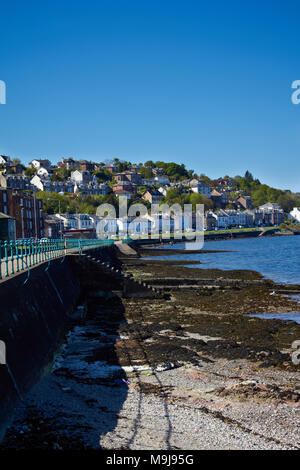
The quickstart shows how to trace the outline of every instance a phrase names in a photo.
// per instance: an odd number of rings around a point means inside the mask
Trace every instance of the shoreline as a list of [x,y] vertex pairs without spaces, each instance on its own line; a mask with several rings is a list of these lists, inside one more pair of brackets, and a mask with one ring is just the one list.
[[[118,255],[123,272],[160,290],[161,298],[121,298],[116,294],[112,297],[95,298],[88,294],[87,301],[88,319],[74,325],[68,334],[68,340],[57,359],[55,368],[32,389],[16,413],[17,417],[2,445],[7,448],[70,449],[100,448],[112,450],[123,449],[184,449],[298,449],[300,424],[297,412],[300,402],[299,367],[291,362],[291,342],[300,338],[300,325],[292,322],[251,318],[248,313],[278,312],[299,310],[299,304],[282,293],[270,296],[271,291],[284,288],[254,271],[237,270],[227,271],[216,269],[192,270],[160,260],[158,264],[140,256],[143,248],[133,256]],[[179,284],[186,285],[187,289],[180,289]]]
[[[129,243],[137,248],[141,246],[150,247],[157,247],[157,245],[168,245],[189,243],[193,243],[193,240],[187,240],[183,239],[177,240],[173,238],[171,239],[165,239],[153,240],[149,239],[143,239],[133,240]],[[251,232],[243,233],[245,232],[237,232],[237,236],[232,236],[232,231],[227,233],[204,235],[204,243],[214,241],[238,240],[239,239],[259,238],[258,235],[250,235]],[[268,233],[272,231],[270,230],[264,234],[264,237],[273,237],[294,236],[298,236],[300,233],[289,232],[291,233],[280,233],[282,232]],[[259,230],[258,233],[262,233]]]

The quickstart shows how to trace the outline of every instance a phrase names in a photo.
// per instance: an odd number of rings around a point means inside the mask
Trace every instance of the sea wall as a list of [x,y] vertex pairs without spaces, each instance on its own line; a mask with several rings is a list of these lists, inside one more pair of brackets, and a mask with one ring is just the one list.
[[13,408],[17,400],[21,400],[24,395],[31,385],[35,383],[41,375],[42,371],[51,360],[67,321],[67,315],[73,308],[77,300],[80,291],[78,283],[69,262],[68,257],[62,259],[52,260],[50,264],[46,263],[31,269],[29,279],[27,273],[23,273],[6,280],[0,281],[0,339],[6,344],[6,364],[0,366],[0,439],[7,424]]
[[76,318],[72,313],[76,304],[85,302],[86,297],[90,292],[105,291],[118,291],[122,297],[156,297],[160,295],[156,288],[137,281],[122,273],[118,247],[109,246],[90,250],[81,255],[70,255],[38,265],[30,270],[30,275],[26,272],[21,273],[0,281],[0,340],[6,345],[6,364],[0,364],[0,441],[3,435],[17,401],[22,399],[26,393],[39,379],[49,367],[68,324]]

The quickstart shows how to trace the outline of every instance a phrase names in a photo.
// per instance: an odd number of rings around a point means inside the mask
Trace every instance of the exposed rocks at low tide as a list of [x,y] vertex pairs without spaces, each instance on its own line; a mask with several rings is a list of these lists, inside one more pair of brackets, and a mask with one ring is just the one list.
[[[284,294],[285,288],[263,279],[260,274],[252,271],[227,271],[189,268],[170,262],[128,258],[122,254],[119,266],[126,273],[143,282],[168,286],[163,291],[164,298],[121,298],[118,293],[97,297],[86,294],[87,315],[72,326],[52,371],[30,392],[2,446],[10,448],[44,448],[58,450],[62,448],[153,449],[289,449],[300,448],[299,367],[291,363],[291,342],[300,338],[300,325],[293,322],[252,318],[247,315],[253,313],[299,311],[299,304]],[[183,290],[178,287],[185,283],[191,287]],[[209,280],[211,289],[205,288],[205,281]],[[299,290],[299,286],[289,286],[289,290]],[[283,294],[269,295],[280,290]]]

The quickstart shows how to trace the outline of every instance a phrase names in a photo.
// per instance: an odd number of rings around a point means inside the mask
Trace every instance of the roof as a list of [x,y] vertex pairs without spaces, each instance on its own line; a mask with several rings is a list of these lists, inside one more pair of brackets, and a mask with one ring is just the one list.
[[131,194],[131,192],[130,191],[122,190],[115,190],[114,192],[117,194]]
[[221,193],[215,190],[214,189],[211,193],[211,196],[216,196],[220,197],[223,195]]
[[10,159],[10,157],[5,155],[0,155],[0,157],[2,157],[7,163]]
[[153,196],[158,196],[162,197],[161,193],[157,190],[148,190],[143,194],[147,194],[148,193],[152,195]]
[[0,213],[0,219],[14,219],[14,217],[8,215],[1,212]]

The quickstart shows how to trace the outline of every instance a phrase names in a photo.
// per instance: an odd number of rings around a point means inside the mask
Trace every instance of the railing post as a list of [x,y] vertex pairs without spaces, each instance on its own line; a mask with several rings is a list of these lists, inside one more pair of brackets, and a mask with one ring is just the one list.
[[5,263],[5,276],[7,277],[9,276],[8,269],[8,243],[9,242],[5,241],[4,246]]
[[41,242],[42,241],[38,240],[38,263],[42,262],[41,261]]
[[0,279],[2,279],[2,251],[3,253],[2,246],[2,241],[0,241]]
[[19,251],[19,246],[18,242],[13,242],[15,243],[16,257],[16,272],[19,272],[20,271],[19,266],[19,258],[20,260]]
[[23,242],[23,238],[21,241],[21,245],[20,249],[21,253],[21,270],[25,269],[24,268],[24,251]]
[[24,255],[26,264],[28,267],[28,255],[27,250],[28,252],[27,247],[27,242],[28,241],[24,240]]
[[11,250],[10,254],[11,268],[11,274],[14,274],[14,262],[13,247],[13,243],[11,240],[9,244],[10,246],[10,252]]
[[30,239],[28,242],[29,261],[29,267],[33,266],[32,265],[32,242]]
[[32,241],[33,257],[33,267],[36,263],[36,244],[35,240]]

